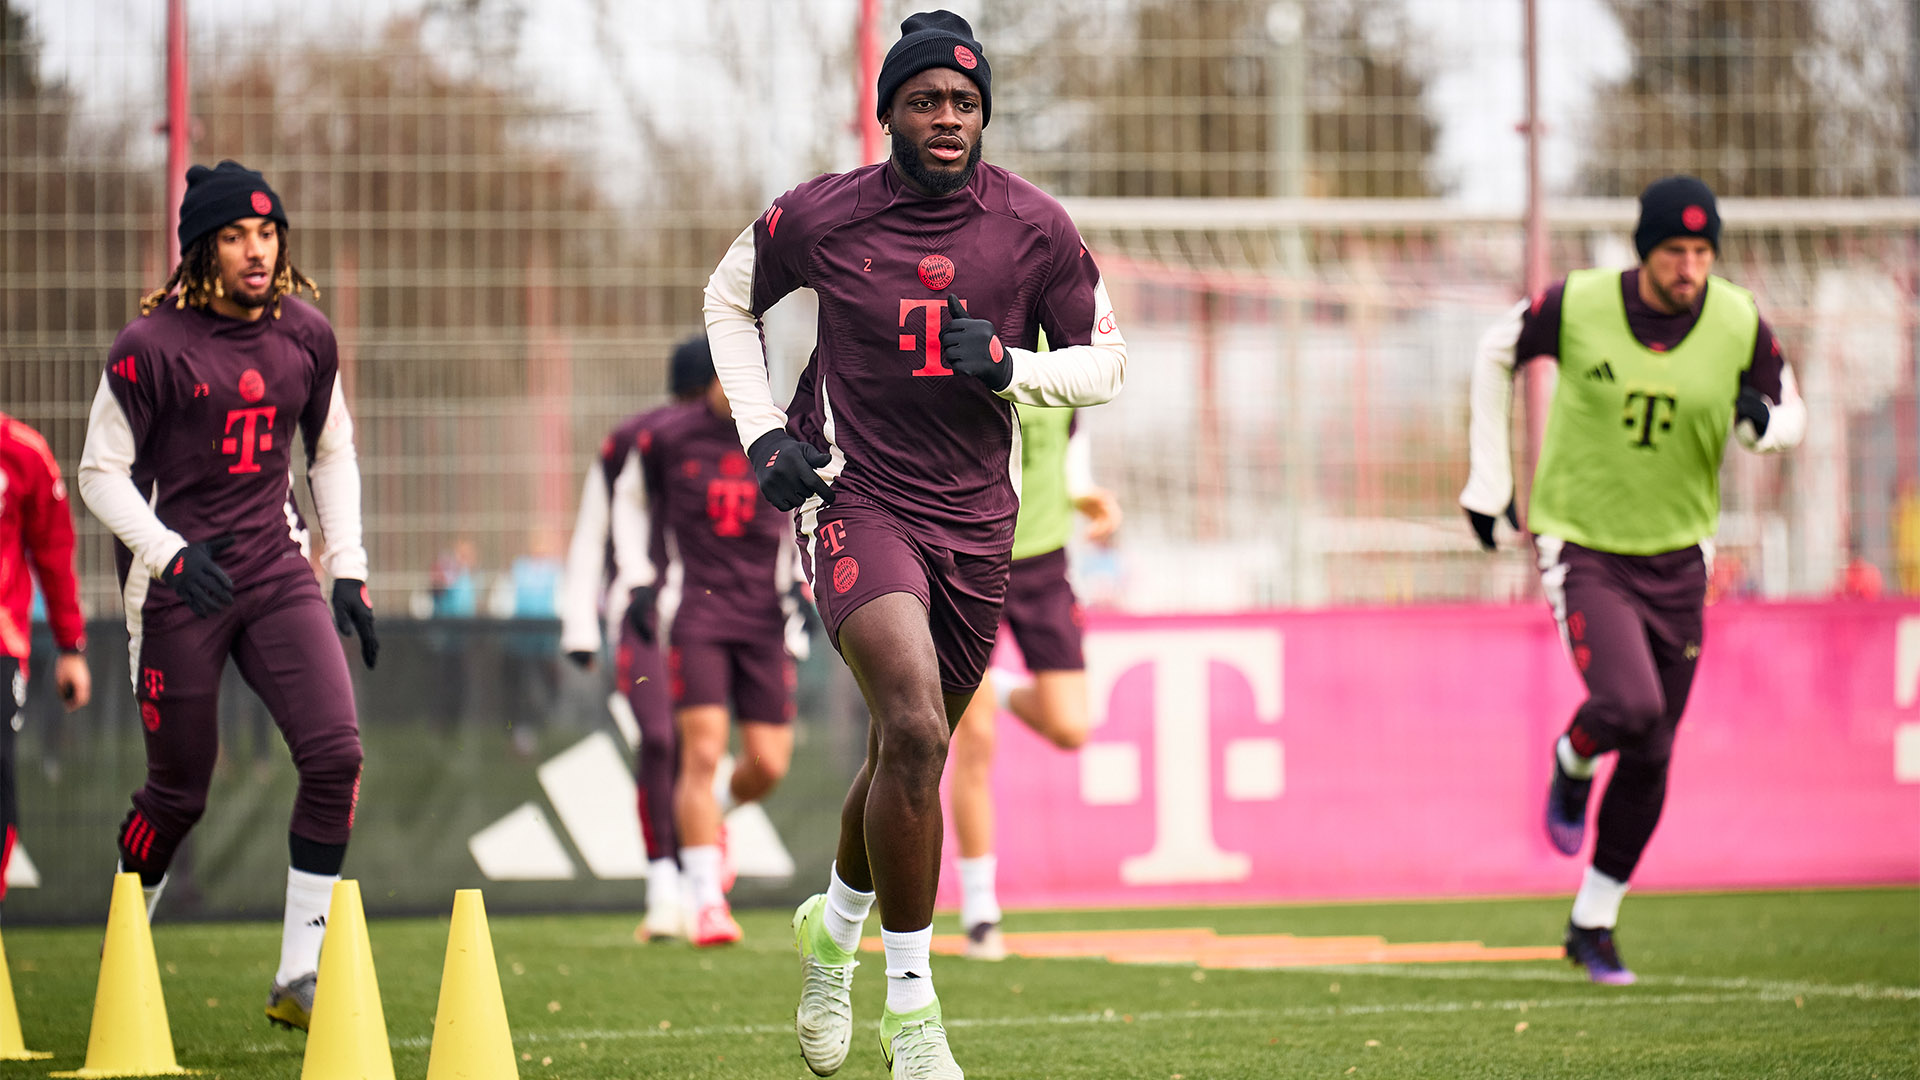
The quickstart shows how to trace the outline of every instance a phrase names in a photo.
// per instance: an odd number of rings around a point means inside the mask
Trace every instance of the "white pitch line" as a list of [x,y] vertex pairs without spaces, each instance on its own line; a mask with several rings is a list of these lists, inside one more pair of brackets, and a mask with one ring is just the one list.
[[[1336,1020],[1361,1016],[1470,1014],[1475,1012],[1524,1014],[1537,1010],[1596,1008],[1608,1009],[1691,1005],[1792,1004],[1796,994],[1789,991],[1755,990],[1743,993],[1618,994],[1606,993],[1558,998],[1299,1006],[1271,1009],[1257,1008],[1122,1012],[1110,1009],[1095,1013],[948,1019],[945,1026],[957,1029],[988,1029],[1179,1023],[1208,1020]],[[738,1024],[576,1030],[517,1034],[515,1045],[640,1041],[662,1038],[738,1037],[791,1034],[792,1024]],[[240,1051],[255,1054],[288,1052],[289,1043],[247,1044]],[[414,1036],[390,1040],[395,1049],[419,1049],[430,1045],[429,1037]],[[878,1020],[860,1023],[862,1030],[878,1030]]]
[[[1654,974],[1639,976],[1639,985],[1755,992],[1767,994],[1868,999],[1920,1000],[1920,987],[1865,984],[1836,984],[1727,977]],[[1332,973],[1344,975],[1424,980],[1535,982],[1586,984],[1588,978],[1582,973],[1505,968],[1418,967],[1410,965],[1331,965],[1308,968],[1234,969],[1280,971],[1298,974]]]

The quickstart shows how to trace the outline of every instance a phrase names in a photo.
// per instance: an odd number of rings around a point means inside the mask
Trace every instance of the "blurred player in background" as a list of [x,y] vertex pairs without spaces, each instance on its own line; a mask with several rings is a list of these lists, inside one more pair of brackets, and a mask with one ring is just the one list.
[[[1011,403],[1040,406],[1096,405],[1119,392],[1126,356],[1098,270],[1059,203],[1011,173],[979,160],[992,104],[989,61],[964,18],[938,11],[908,17],[878,76],[877,117],[892,140],[890,161],[812,180],[785,194],[738,237],[707,285],[707,322],[717,367],[762,491],[778,508],[802,507],[801,539],[824,625],[862,689],[871,717],[867,755],[844,804],[837,857],[826,892],[803,903],[793,919],[804,973],[796,1025],[803,1056],[814,1073],[828,1076],[843,1064],[852,1032],[850,986],[862,924],[878,894],[888,970],[880,1048],[895,1077],[958,1077],[928,962],[942,831],[939,791],[949,736],[986,671],[1005,591],[1017,504],[1018,432]],[[786,412],[772,398],[757,320],[778,300],[803,285],[816,291],[820,305],[815,353]],[[1054,351],[1034,352],[1043,329]]]
[[55,689],[69,713],[88,704],[91,692],[90,672],[84,655],[85,631],[73,558],[75,539],[67,489],[50,448],[37,430],[0,412],[0,830],[0,902],[6,896],[6,876],[15,849],[19,819],[16,780],[15,739],[26,698],[34,578],[38,579],[58,655],[54,670]]
[[1474,376],[1470,479],[1460,501],[1483,545],[1492,548],[1495,517],[1509,510],[1513,500],[1508,430],[1512,371],[1517,360],[1552,356],[1559,371],[1525,524],[1533,533],[1545,592],[1589,695],[1554,748],[1545,824],[1552,845],[1569,856],[1581,850],[1596,756],[1618,754],[1598,816],[1594,857],[1577,894],[1566,934],[1566,953],[1597,982],[1627,984],[1635,979],[1618,955],[1613,933],[1630,877],[1654,830],[1663,806],[1673,742],[1703,646],[1703,612],[1720,507],[1719,472],[1730,427],[1748,449],[1771,453],[1800,443],[1807,413],[1773,334],[1748,291],[1712,274],[1721,229],[1714,194],[1695,177],[1675,176],[1656,181],[1642,193],[1635,242],[1642,264],[1632,270],[1582,269],[1511,312],[1482,338]]
[[[787,599],[796,577],[791,512],[774,508],[761,493],[738,440],[729,401],[716,375],[706,343],[688,343],[701,359],[698,399],[664,410],[642,434],[639,445],[644,494],[657,539],[654,544],[681,572],[668,634],[667,679],[682,751],[675,803],[681,843],[680,857],[693,907],[689,938],[697,947],[731,943],[743,936],[727,905],[722,833],[724,816],[732,807],[764,798],[786,774],[793,746],[795,668],[786,648]],[[729,742],[729,702],[740,728],[742,751],[725,789],[716,793],[716,775]]]
[[[571,543],[561,599],[561,649],[579,668],[590,671],[602,651],[604,619],[617,619],[613,680],[634,716],[640,735],[636,767],[639,818],[649,861],[646,912],[637,935],[649,941],[685,937],[686,916],[681,899],[678,832],[674,805],[679,749],[658,642],[656,601],[662,582],[656,566],[662,559],[648,549],[653,540],[641,474],[641,445],[652,425],[676,407],[671,404],[633,415],[615,427],[588,468]],[[676,404],[700,400],[714,376],[705,336],[680,343],[669,361],[669,391]]]
[[1074,409],[1021,408],[1018,413],[1021,443],[1021,490],[1002,623],[1017,644],[1030,677],[1022,678],[1002,670],[991,671],[953,732],[950,797],[959,854],[957,865],[962,888],[961,924],[967,936],[964,956],[995,961],[1005,957],[996,887],[995,820],[990,780],[995,751],[997,711],[1007,710],[1060,750],[1077,750],[1086,740],[1089,728],[1085,664],[1082,646],[1083,614],[1069,582],[1067,551],[1075,510],[1087,516],[1087,540],[1106,544],[1122,518],[1115,496],[1093,483],[1090,450]]
[[[182,260],[167,284],[141,300],[142,314],[118,334],[92,408],[80,473],[80,493],[113,535],[130,639],[131,672],[145,733],[149,773],[118,836],[122,869],[140,874],[152,912],[174,853],[201,815],[218,753],[217,698],[221,674],[230,655],[288,742],[300,778],[288,836],[290,856],[282,949],[266,1012],[274,1023],[306,1029],[310,1020],[318,956],[333,885],[340,877],[359,792],[362,755],[352,683],[335,629],[359,635],[363,663],[372,669],[379,651],[368,594],[353,427],[338,379],[335,336],[324,315],[294,293],[318,288],[291,263],[284,205],[259,173],[227,161],[190,170],[178,230]],[[331,614],[307,559],[308,534],[293,497],[290,471],[296,427],[308,460],[308,480],[326,544],[321,562],[332,578]]]

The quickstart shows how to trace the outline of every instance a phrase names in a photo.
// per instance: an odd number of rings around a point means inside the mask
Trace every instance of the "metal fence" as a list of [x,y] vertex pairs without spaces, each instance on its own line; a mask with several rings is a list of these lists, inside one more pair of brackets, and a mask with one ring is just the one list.
[[[1080,560],[1094,598],[1136,608],[1503,598],[1525,591],[1525,567],[1475,556],[1451,501],[1464,477],[1465,387],[1474,332],[1520,289],[1522,249],[1521,4],[1450,0],[1104,0],[1092,3],[985,1],[953,5],[974,20],[995,69],[989,156],[1070,200],[1110,278],[1134,349],[1133,388],[1090,418],[1102,469],[1130,513],[1119,547]],[[795,0],[540,5],[502,0],[361,0],[323,5],[195,0],[189,6],[194,159],[237,158],[267,173],[291,207],[295,258],[322,285],[358,424],[375,592],[385,612],[425,597],[437,558],[469,549],[483,579],[559,552],[586,456],[616,419],[661,398],[664,354],[699,324],[699,290],[728,241],[783,188],[859,161],[858,62],[863,39],[887,45],[908,4]],[[1914,404],[1916,256],[1913,7],[1892,0],[1602,0],[1543,6],[1541,30],[1554,272],[1620,257],[1632,209],[1567,199],[1630,194],[1659,171],[1699,171],[1728,198],[1725,272],[1758,290],[1814,402],[1814,435],[1795,459],[1729,465],[1726,542],[1748,566],[1746,587],[1776,595],[1823,592],[1856,556],[1903,588],[1920,575]],[[107,344],[165,272],[161,6],[3,0],[0,81],[0,407],[42,429],[71,472]],[[790,379],[811,344],[805,296],[769,321],[775,373]],[[90,611],[115,609],[108,539],[86,519],[81,557]]]

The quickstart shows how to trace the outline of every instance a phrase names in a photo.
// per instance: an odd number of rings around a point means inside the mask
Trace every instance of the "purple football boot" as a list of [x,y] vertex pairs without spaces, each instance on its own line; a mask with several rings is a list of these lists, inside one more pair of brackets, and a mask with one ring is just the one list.
[[1576,926],[1569,922],[1565,940],[1566,957],[1572,962],[1585,968],[1592,982],[1609,985],[1633,985],[1636,981],[1636,975],[1624,966],[1617,952],[1611,928],[1585,929]]
[[1546,808],[1546,830],[1551,843],[1562,854],[1572,856],[1579,852],[1583,843],[1586,824],[1586,810],[1592,783],[1590,779],[1575,779],[1564,772],[1556,752],[1553,756],[1553,772]]

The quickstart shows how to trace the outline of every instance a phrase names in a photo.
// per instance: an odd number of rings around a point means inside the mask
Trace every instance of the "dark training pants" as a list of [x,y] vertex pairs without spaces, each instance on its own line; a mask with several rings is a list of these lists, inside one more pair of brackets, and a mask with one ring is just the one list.
[[18,800],[16,777],[16,734],[14,723],[24,707],[25,671],[20,659],[0,655],[0,900],[4,900],[7,891],[6,873],[10,866],[17,838]]
[[148,775],[145,786],[132,796],[133,808],[118,838],[124,867],[156,882],[203,811],[218,752],[217,702],[221,675],[229,655],[269,711],[289,747],[300,778],[289,833],[315,845],[345,846],[352,827],[363,758],[354,699],[343,650],[327,603],[312,575],[303,573],[237,590],[232,607],[202,619],[182,605],[146,606],[139,628],[133,675],[147,749]]
[[1617,761],[1598,813],[1593,867],[1617,881],[1628,881],[1655,830],[1663,807],[1674,737],[1687,701],[1702,646],[1707,566],[1699,546],[1652,556],[1618,556],[1543,537],[1540,550],[1544,584],[1566,643],[1589,691],[1587,700],[1577,709],[1566,733],[1575,750],[1585,757],[1617,750]]
[[640,732],[636,773],[639,818],[649,860],[677,859],[679,845],[674,806],[674,794],[680,767],[678,732],[674,722],[661,655],[657,645],[642,642],[631,626],[622,618],[616,651],[615,679],[632,712]]

